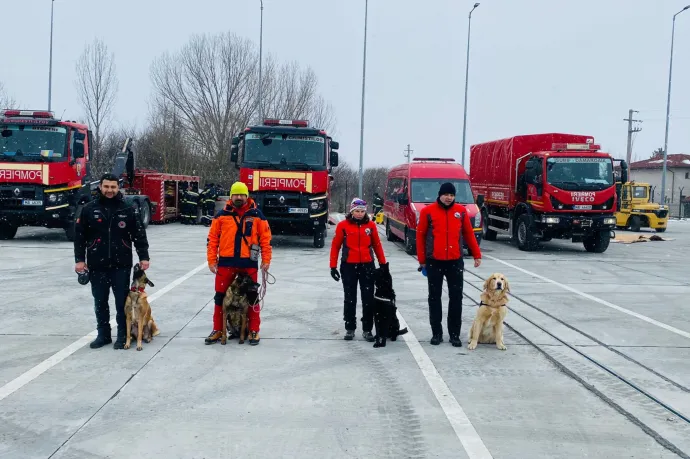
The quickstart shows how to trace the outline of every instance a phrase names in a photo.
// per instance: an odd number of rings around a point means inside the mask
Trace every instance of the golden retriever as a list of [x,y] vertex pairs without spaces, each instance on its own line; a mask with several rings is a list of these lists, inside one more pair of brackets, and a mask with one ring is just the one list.
[[478,343],[489,344],[495,343],[498,350],[505,350],[507,349],[503,341],[503,323],[507,312],[508,294],[510,290],[509,282],[505,275],[501,273],[495,273],[486,279],[483,286],[484,290],[480,296],[481,302],[469,334],[468,350],[474,350]]

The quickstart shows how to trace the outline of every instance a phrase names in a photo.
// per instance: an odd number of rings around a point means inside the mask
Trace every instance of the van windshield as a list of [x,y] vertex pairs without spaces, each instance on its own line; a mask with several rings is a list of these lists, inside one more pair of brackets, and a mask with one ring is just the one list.
[[474,198],[471,189],[469,181],[461,179],[411,179],[411,202],[420,203],[431,203],[435,202],[438,196],[438,190],[443,183],[450,182],[455,186],[456,192],[455,201],[462,204],[469,204],[474,203]]

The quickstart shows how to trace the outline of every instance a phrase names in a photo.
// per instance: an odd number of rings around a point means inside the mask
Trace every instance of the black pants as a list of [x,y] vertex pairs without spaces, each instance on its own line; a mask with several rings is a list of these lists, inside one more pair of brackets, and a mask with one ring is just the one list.
[[362,327],[363,331],[372,331],[373,325],[374,280],[375,264],[372,262],[363,264],[346,263],[342,263],[340,269],[344,292],[344,318],[346,330],[356,330],[357,285],[359,282],[362,302]]
[[443,333],[442,324],[442,290],[444,277],[446,278],[448,285],[449,300],[447,322],[448,332],[451,337],[459,337],[461,328],[463,280],[464,263],[462,259],[445,261],[433,260],[428,260],[426,266],[429,291],[428,301],[429,307],[429,315],[432,332],[435,335]]
[[90,271],[90,280],[95,309],[98,335],[111,335],[109,301],[109,293],[112,288],[115,301],[116,316],[116,320],[118,328],[118,336],[125,336],[126,322],[124,307],[129,288],[129,280],[131,268],[115,268],[99,271]]

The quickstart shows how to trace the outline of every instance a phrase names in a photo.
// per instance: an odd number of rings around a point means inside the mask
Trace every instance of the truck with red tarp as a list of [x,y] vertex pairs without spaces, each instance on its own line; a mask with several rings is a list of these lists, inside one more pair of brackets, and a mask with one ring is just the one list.
[[[607,250],[616,224],[615,214],[617,198],[613,159],[608,153],[602,152],[591,136],[555,133],[518,136],[472,145],[470,151],[470,177],[477,202],[481,209],[483,239],[494,241],[499,233],[507,235],[516,240],[519,250],[534,251],[540,242],[556,238],[582,242],[588,252],[602,253]],[[627,178],[627,164],[623,163],[623,172]]]
[[330,173],[338,164],[338,143],[331,138],[324,129],[309,127],[307,120],[265,119],[262,125],[249,126],[232,139],[231,160],[240,171],[240,180],[248,186],[250,194],[269,222],[272,232],[277,234],[313,235],[313,246],[319,248],[324,248],[328,220],[332,177]]

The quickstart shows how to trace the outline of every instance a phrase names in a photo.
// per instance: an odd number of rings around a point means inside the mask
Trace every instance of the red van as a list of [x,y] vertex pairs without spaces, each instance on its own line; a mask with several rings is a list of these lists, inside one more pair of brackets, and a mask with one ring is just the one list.
[[448,158],[414,158],[411,163],[399,165],[391,169],[388,175],[384,198],[384,212],[386,235],[389,241],[401,240],[405,242],[405,251],[413,256],[416,252],[416,230],[421,209],[435,202],[438,196],[438,191],[442,183],[452,182],[456,189],[456,201],[466,207],[474,228],[476,240],[480,244],[482,227],[481,214],[475,202],[470,183],[469,177],[463,166]]

